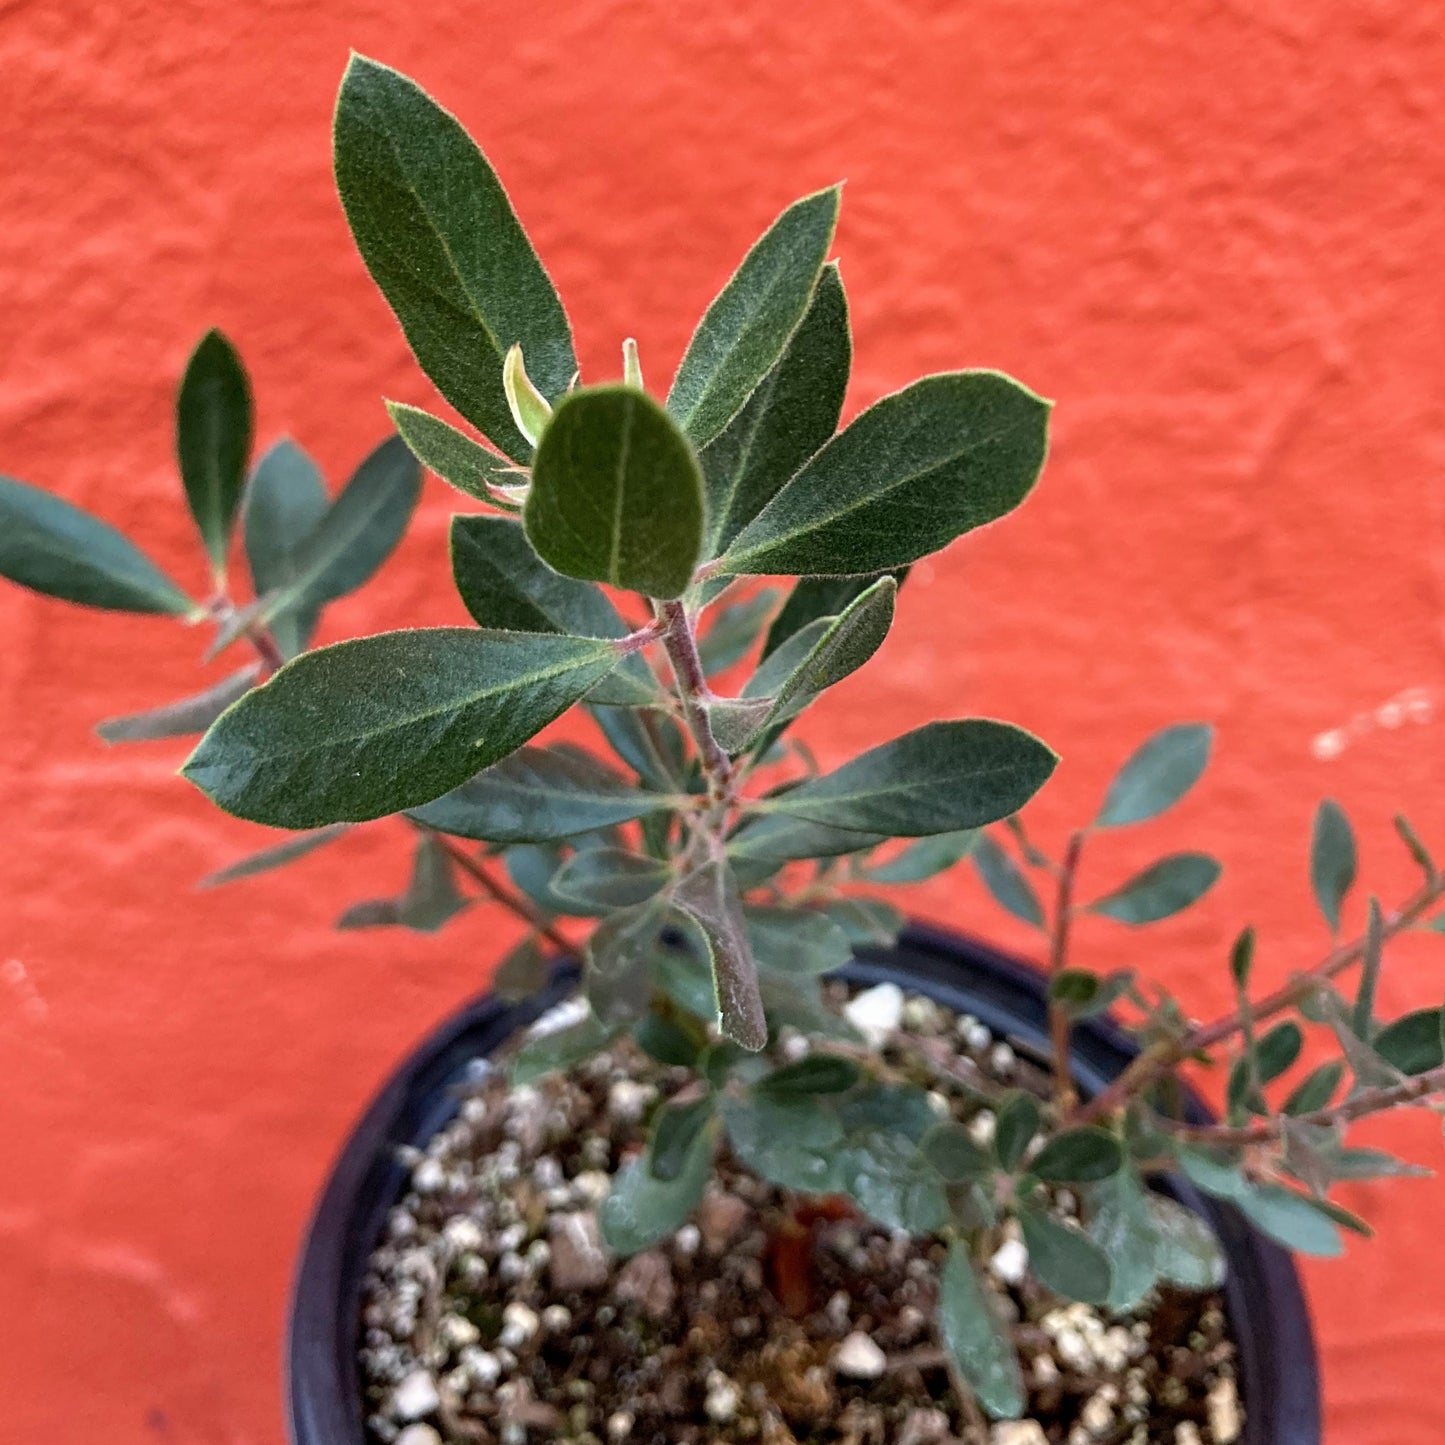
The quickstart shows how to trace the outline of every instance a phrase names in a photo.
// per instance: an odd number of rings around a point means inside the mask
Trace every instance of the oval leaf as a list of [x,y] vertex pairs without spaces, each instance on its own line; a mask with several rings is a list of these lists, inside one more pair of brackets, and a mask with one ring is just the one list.
[[362,821],[426,803],[460,784],[478,768],[509,754],[577,701],[609,671],[617,657],[612,645],[597,640],[442,628],[379,634],[301,655],[223,714],[183,767],[184,774],[229,813],[282,827],[309,828],[339,821]]
[[941,1277],[938,1311],[939,1333],[960,1375],[977,1396],[980,1404],[994,1418],[1011,1419],[1023,1414],[1024,1394],[1020,1364],[1007,1330],[983,1284],[976,1275],[967,1245],[961,1240],[951,1243]]
[[815,910],[777,906],[745,906],[744,913],[747,931],[754,955],[761,968],[798,977],[817,976],[842,967],[852,960],[853,950],[847,934],[833,919]]
[[1343,809],[1332,800],[1326,799],[1319,804],[1313,824],[1310,860],[1311,883],[1317,903],[1332,931],[1339,932],[1341,905],[1356,877],[1357,859],[1353,830]]
[[1103,1304],[1109,1297],[1112,1285],[1112,1272],[1108,1257],[1100,1247],[1083,1232],[1070,1228],[1041,1210],[1030,1208],[1019,1210],[1018,1217],[1028,1251],[1031,1269],[1044,1284],[1061,1296],[1087,1304]]
[[43,490],[0,476],[0,575],[38,593],[101,609],[189,616],[198,611],[194,603],[118,530],[88,513]]
[[807,311],[783,353],[740,412],[701,454],[708,504],[708,557],[720,553],[837,429],[852,359],[847,302],[836,264],[823,267]]
[[998,904],[1019,920],[1035,928],[1044,929],[1045,921],[1042,906],[1031,883],[1012,857],[986,833],[980,832],[972,854],[972,862],[989,893]]
[[418,461],[426,468],[458,490],[478,500],[490,503],[498,501],[491,488],[517,486],[526,480],[503,456],[488,449],[445,421],[413,406],[387,401],[387,410],[401,437]]
[[1029,1165],[1030,1172],[1046,1182],[1063,1183],[1097,1183],[1117,1173],[1124,1164],[1124,1151],[1118,1139],[1105,1129],[1094,1127],[1080,1127],[1062,1132],[1049,1139]]
[[600,910],[624,908],[645,902],[659,891],[672,877],[671,868],[663,861],[624,849],[605,847],[584,849],[567,860],[551,880],[551,887],[557,893],[577,903]]
[[973,371],[930,376],[876,403],[830,441],[782,489],[734,541],[721,561],[721,569],[736,574],[838,575],[881,572],[913,562],[1014,509],[1031,490],[1041,470],[1047,446],[1049,404],[998,372]]
[[919,836],[978,827],[1017,811],[1044,783],[1056,766],[1057,756],[1034,736],[1010,725],[982,720],[931,723],[875,748],[833,772],[768,799],[765,808],[833,828],[893,836]]
[[560,301],[491,166],[456,119],[406,77],[365,57],[354,56],[343,79],[334,120],[335,175],[348,222],[367,268],[391,306],[420,365],[455,409],[509,456],[524,460],[532,451],[514,424],[503,386],[503,361],[512,344],[522,345],[532,380],[549,400],[563,394],[577,370],[570,329]]
[[1094,827],[1116,827],[1151,819],[1174,805],[1195,785],[1208,763],[1214,729],[1204,724],[1180,724],[1163,729],[1147,740],[1127,761],[1112,782]]
[[243,492],[253,439],[253,412],[249,380],[234,348],[223,334],[213,329],[204,336],[189,359],[178,393],[176,424],[177,457],[188,503],[218,578],[223,576],[230,537]]
[[669,392],[666,406],[697,446],[707,444],[732,420],[781,356],[806,313],[833,238],[840,200],[840,189],[835,187],[804,197],[786,209],[752,247],[731,279],[709,306],[687,348]]
[[[328,510],[330,500],[321,474],[311,456],[287,438],[274,444],[259,460],[247,484],[243,510],[244,547],[256,597],[285,590],[297,579],[293,559],[300,543],[314,530]],[[319,614],[319,607],[280,613],[271,619],[271,630],[284,655],[289,658],[302,651],[309,642]]]
[[710,955],[718,1009],[718,1026],[724,1036],[751,1052],[761,1050],[767,1043],[767,1028],[758,984],[757,969],[748,940],[738,885],[725,861],[706,863],[685,877],[674,892],[674,902],[694,920],[705,937]]
[[1181,853],[1162,859],[1105,897],[1088,906],[1091,911],[1133,926],[1160,921],[1186,909],[1204,896],[1219,878],[1222,868],[1215,858],[1197,853]]
[[527,537],[546,564],[566,576],[609,584],[660,598],[676,598],[688,587],[700,555],[703,523],[702,477],[695,454],[668,414],[645,394],[623,385],[573,391],[561,401],[538,447],[524,513]]
[[151,740],[199,734],[205,731],[226,708],[250,691],[260,679],[262,669],[259,664],[251,664],[198,694],[148,711],[105,720],[96,726],[97,734],[108,744],[131,741]]

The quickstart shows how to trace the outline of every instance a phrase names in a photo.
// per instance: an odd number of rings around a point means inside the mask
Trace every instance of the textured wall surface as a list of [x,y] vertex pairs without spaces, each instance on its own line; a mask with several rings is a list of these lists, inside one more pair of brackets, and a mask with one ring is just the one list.
[[[1263,973],[1280,979],[1324,951],[1302,862],[1314,799],[1331,792],[1357,819],[1368,883],[1391,899],[1411,884],[1387,826],[1400,806],[1444,844],[1445,332],[1439,260],[1445,252],[1445,7],[1427,0],[910,0],[697,6],[642,0],[200,4],[195,0],[0,0],[0,470],[53,488],[128,528],[193,587],[204,581],[169,456],[171,388],[194,338],[215,323],[236,338],[257,379],[263,439],[293,433],[338,477],[385,431],[382,394],[425,403],[430,393],[350,245],[329,178],[329,111],[349,45],[410,71],[460,114],[491,152],[571,308],[587,373],[612,375],[621,336],[635,333],[654,383],[670,372],[696,316],[752,237],[795,194],[848,177],[839,243],[858,333],[850,412],[926,369],[997,365],[1058,400],[1055,449],[1043,485],[1019,515],[918,569],[881,657],[811,715],[805,732],[826,761],[940,713],[1005,715],[1044,734],[1066,759],[1035,817],[1048,839],[1091,810],[1112,767],[1145,731],[1182,717],[1219,723],[1218,759],[1204,787],[1165,824],[1101,841],[1086,880],[1100,889],[1170,845],[1213,848],[1229,871],[1205,906],[1141,939],[1104,923],[1080,930],[1081,959],[1157,971],[1208,1012],[1225,1002],[1223,951],[1240,921],[1258,922]],[[0,1437],[65,1445],[274,1445],[281,1439],[277,1352],[289,1271],[310,1200],[350,1119],[407,1045],[483,982],[511,923],[478,910],[440,939],[336,936],[328,920],[404,872],[401,839],[379,826],[273,881],[196,893],[193,879],[261,842],[172,776],[183,749],[163,744],[107,752],[91,722],[193,690],[202,639],[163,622],[87,614],[0,589]],[[1437,1439],[1445,1332],[1444,1183],[1348,1190],[1383,1236],[1306,1273],[1322,1337],[1331,1445]],[[461,616],[442,569],[449,496],[432,481],[414,534],[372,590],[333,609],[327,637]],[[1391,1009],[1441,998],[1445,945],[1419,938],[1402,946],[1384,993]],[[962,878],[914,895],[922,914],[1028,943]],[[1371,1141],[1438,1156],[1439,1128],[1423,1118],[1375,1125]]]

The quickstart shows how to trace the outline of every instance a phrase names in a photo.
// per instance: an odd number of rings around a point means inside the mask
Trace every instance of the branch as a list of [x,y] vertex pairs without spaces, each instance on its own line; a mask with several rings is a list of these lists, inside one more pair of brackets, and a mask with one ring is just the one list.
[[[1058,876],[1058,886],[1049,962],[1049,976],[1052,981],[1066,966],[1069,932],[1073,911],[1072,897],[1084,839],[1082,832],[1071,834]],[[1074,1108],[1076,1097],[1070,1069],[1070,1019],[1062,1005],[1049,999],[1049,1021],[1053,1063],[1055,1097],[1059,1114],[1064,1117]]]
[[1431,1095],[1445,1091],[1445,1065],[1394,1084],[1359,1091],[1340,1104],[1297,1116],[1280,1116],[1252,1125],[1237,1127],[1222,1125],[1194,1126],[1156,1118],[1155,1123],[1172,1136],[1185,1141],[1228,1146],[1243,1146],[1274,1141],[1282,1136],[1286,1123],[1323,1127],[1340,1126],[1370,1115],[1421,1101]]
[[[1106,1089],[1074,1113],[1072,1123],[1096,1122],[1117,1110],[1186,1059],[1240,1033],[1245,1023],[1239,1010],[1195,1028],[1178,1041],[1157,1045],[1142,1054]],[[1311,970],[1296,977],[1252,1006],[1252,1016],[1257,1022],[1298,1004],[1317,988],[1363,958],[1367,938],[1363,935],[1335,949]],[[1445,876],[1428,879],[1399,909],[1382,917],[1380,935],[1382,944],[1410,926],[1445,893]]]
[[710,783],[710,797],[714,807],[725,808],[733,799],[735,772],[732,762],[716,740],[705,704],[711,694],[686,609],[679,600],[658,602],[658,615],[665,627],[662,640],[672,664],[689,731],[697,747],[702,768]]

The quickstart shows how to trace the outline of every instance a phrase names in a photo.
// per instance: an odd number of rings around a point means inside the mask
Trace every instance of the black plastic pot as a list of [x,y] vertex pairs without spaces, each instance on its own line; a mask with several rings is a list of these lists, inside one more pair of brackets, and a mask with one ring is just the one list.
[[[457,1110],[457,1089],[471,1065],[573,990],[576,972],[562,966],[549,992],[518,1007],[485,996],[463,1009],[413,1053],[386,1084],[355,1128],[330,1177],[308,1231],[292,1301],[286,1357],[289,1424],[293,1445],[364,1445],[366,1438],[358,1353],[361,1279],[390,1209],[404,1192],[405,1172],[394,1156],[398,1144],[424,1144]],[[1171,1192],[1210,1221],[1228,1254],[1227,1311],[1239,1352],[1240,1388],[1247,1419],[1240,1445],[1320,1445],[1319,1376],[1312,1332],[1297,1273],[1289,1254],[1254,1231],[1232,1208],[1202,1196],[1181,1180]],[[843,976],[865,985],[891,979],[954,1010],[973,1014],[994,1032],[1040,1054],[1047,1048],[1042,980],[1033,969],[972,940],[933,928],[906,930],[896,949],[860,958]],[[1098,1092],[1136,1052],[1128,1038],[1105,1019],[1084,1023],[1075,1033],[1078,1086],[1086,1093]],[[1200,1101],[1189,1101],[1200,1122],[1209,1117]]]

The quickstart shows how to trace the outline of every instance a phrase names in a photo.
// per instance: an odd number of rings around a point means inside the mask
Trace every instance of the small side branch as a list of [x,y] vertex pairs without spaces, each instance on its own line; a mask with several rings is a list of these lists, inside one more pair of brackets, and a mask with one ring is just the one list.
[[[1083,842],[1083,834],[1077,831],[1070,838],[1058,876],[1058,884],[1050,950],[1049,975],[1051,981],[1066,968],[1070,927],[1073,913],[1073,893]],[[1050,999],[1049,1020],[1056,1103],[1061,1116],[1065,1116],[1074,1108],[1076,1096],[1070,1069],[1070,1020],[1064,1007]]]

